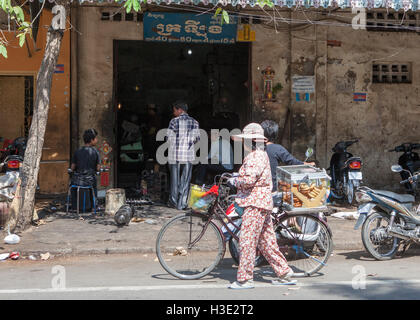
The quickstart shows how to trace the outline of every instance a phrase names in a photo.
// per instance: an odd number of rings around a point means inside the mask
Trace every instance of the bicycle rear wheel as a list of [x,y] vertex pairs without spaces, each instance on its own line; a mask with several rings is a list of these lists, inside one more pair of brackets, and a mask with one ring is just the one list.
[[332,237],[330,232],[324,223],[316,216],[308,214],[294,214],[283,217],[275,227],[279,248],[285,256],[289,265],[293,270],[296,276],[311,276],[325,266],[331,254],[333,247]]
[[162,267],[170,274],[180,279],[198,279],[203,277],[212,271],[218,264],[224,255],[225,247],[220,231],[214,223],[210,221],[203,215],[191,212],[176,216],[166,223],[162,228],[158,235],[156,243],[156,250],[157,256]]

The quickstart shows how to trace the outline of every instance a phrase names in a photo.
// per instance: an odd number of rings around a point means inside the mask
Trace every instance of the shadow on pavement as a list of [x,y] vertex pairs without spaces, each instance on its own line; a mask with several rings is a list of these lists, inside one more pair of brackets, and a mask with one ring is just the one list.
[[[356,299],[361,300],[404,300],[408,299],[413,300],[420,300],[419,291],[419,287],[414,284],[406,283],[391,282],[388,284],[383,281],[401,280],[395,278],[377,277],[369,279],[369,283],[364,284],[360,283],[356,283],[354,289],[352,285],[346,284],[339,284],[317,285],[305,287],[305,290],[312,291],[314,292],[314,297],[323,297],[323,299],[343,299],[341,298],[356,300]],[[380,282],[377,284],[373,283],[376,281]]]
[[[348,252],[344,252],[338,253],[338,255],[345,256],[347,261],[348,260],[369,261],[378,261],[372,257],[367,251],[350,251]],[[408,249],[403,253],[401,249],[399,250],[393,259],[394,260],[398,259],[402,259],[416,256],[420,255],[420,248],[417,246],[413,246]]]

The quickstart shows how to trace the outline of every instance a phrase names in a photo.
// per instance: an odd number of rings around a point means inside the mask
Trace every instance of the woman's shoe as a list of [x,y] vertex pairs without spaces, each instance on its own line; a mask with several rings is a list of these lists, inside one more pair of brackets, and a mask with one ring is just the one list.
[[292,280],[291,278],[294,274],[293,270],[291,268],[286,274],[280,277],[275,280],[272,280],[272,284],[275,285],[296,285],[297,281],[298,280]]
[[229,286],[230,289],[250,289],[254,288],[254,285],[253,280],[249,280],[242,282],[236,281]]

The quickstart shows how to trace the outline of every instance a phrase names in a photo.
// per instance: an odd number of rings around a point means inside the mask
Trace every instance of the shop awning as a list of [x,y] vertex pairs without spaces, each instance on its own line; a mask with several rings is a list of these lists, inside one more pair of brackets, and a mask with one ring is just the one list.
[[[298,7],[313,8],[339,8],[343,9],[350,8],[365,8],[367,9],[382,8],[407,11],[410,10],[416,11],[418,8],[420,0],[273,0],[277,7],[284,8],[294,8]],[[231,5],[235,6],[239,5],[245,8],[246,6],[254,7],[259,5],[257,0],[147,0],[147,4],[178,4],[197,5],[201,4],[206,5],[219,5],[224,6]],[[85,3],[115,3],[115,0],[77,0],[82,4]],[[30,0],[31,2],[36,1],[41,2],[45,0]],[[56,0],[47,0],[50,2],[54,2]],[[72,1],[78,1],[76,0],[69,0]]]

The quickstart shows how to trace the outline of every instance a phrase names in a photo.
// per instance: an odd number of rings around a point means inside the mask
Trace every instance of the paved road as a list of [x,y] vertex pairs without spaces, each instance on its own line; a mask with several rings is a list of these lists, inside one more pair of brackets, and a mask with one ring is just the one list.
[[[151,299],[176,300],[248,300],[273,299],[279,300],[302,299],[420,299],[420,256],[410,255],[387,262],[374,261],[366,257],[364,252],[335,252],[328,264],[319,276],[298,279],[298,286],[288,287],[273,287],[269,281],[274,277],[268,266],[256,270],[256,288],[252,290],[227,290],[228,284],[235,280],[236,270],[231,258],[226,257],[219,266],[211,275],[199,280],[189,281],[178,280],[165,273],[153,254],[107,255],[57,258],[46,261],[6,261],[0,263],[0,299],[136,299],[147,300]],[[52,289],[53,283],[56,287],[65,284],[66,289],[62,290]]]

